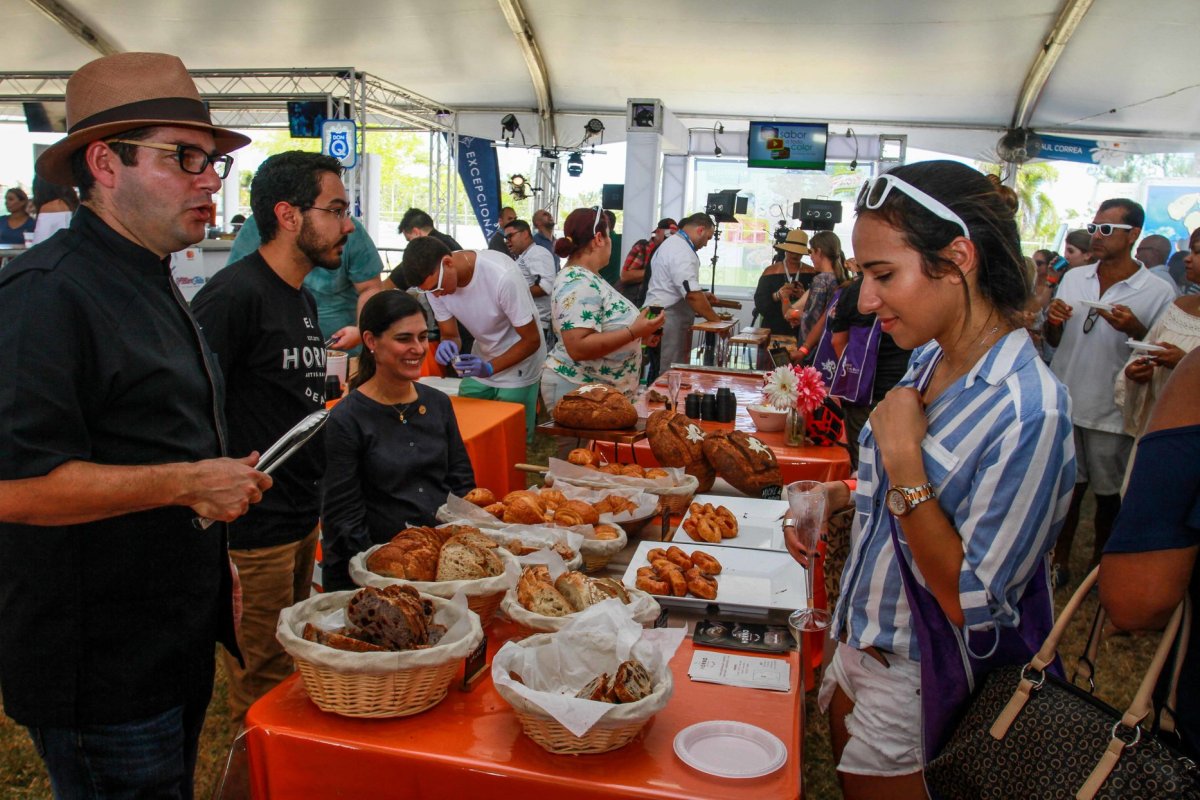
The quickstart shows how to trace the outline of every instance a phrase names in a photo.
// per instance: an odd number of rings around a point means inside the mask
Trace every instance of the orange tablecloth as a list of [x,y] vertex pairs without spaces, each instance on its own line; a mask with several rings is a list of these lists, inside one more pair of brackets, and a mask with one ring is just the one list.
[[526,487],[525,476],[513,466],[526,461],[525,408],[522,404],[474,398],[451,397],[461,434],[473,467],[477,486],[488,488],[498,496]]
[[[510,706],[497,694],[489,677],[484,677],[469,694],[452,687],[446,699],[429,711],[401,719],[357,720],[321,712],[309,699],[298,676],[293,676],[253,705],[246,716],[246,739],[252,798],[434,798],[487,797],[493,800],[557,797],[585,800],[620,798],[798,798],[800,791],[801,736],[799,723],[802,699],[796,690],[780,693],[693,682],[686,678],[694,647],[687,638],[671,662],[675,683],[674,696],[637,739],[625,747],[606,754],[578,756],[551,755],[525,736]],[[788,762],[769,776],[746,780],[720,779],[691,769],[673,753],[673,737],[690,724],[713,719],[732,719],[756,725],[779,737],[788,747]],[[501,642],[516,631],[507,624],[497,623],[489,629],[489,661]],[[794,670],[798,658],[789,656]]]
[[431,342],[427,348],[426,356],[423,361],[420,373],[422,377],[429,376],[444,377],[442,365],[438,364],[435,359],[437,343]]

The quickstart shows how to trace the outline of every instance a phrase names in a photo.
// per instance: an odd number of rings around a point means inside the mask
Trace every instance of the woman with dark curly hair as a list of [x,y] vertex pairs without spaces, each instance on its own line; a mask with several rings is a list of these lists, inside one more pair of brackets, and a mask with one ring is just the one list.
[[[949,724],[969,698],[972,681],[997,664],[1026,660],[1053,625],[1048,557],[1067,511],[1076,471],[1067,393],[1039,357],[1019,319],[1029,294],[1014,217],[1015,195],[973,169],[954,162],[935,161],[901,166],[866,183],[858,197],[853,249],[864,276],[857,307],[874,314],[899,347],[915,349],[906,375],[875,408],[861,437],[859,478],[853,499],[842,481],[825,484],[831,513],[853,501],[857,517],[830,633],[839,642],[820,688],[821,708],[829,710],[835,755],[845,797],[926,797],[922,768],[944,743]],[[784,538],[797,560],[808,558],[790,526]]]

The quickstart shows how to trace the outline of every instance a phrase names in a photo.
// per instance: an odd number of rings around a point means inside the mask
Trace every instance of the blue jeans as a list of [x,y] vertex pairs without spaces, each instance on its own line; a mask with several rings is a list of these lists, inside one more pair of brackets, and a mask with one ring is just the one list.
[[204,703],[194,702],[147,718],[111,725],[87,725],[77,728],[28,728],[31,738],[49,773],[56,800],[151,800],[191,800],[198,743],[207,705],[207,696]]

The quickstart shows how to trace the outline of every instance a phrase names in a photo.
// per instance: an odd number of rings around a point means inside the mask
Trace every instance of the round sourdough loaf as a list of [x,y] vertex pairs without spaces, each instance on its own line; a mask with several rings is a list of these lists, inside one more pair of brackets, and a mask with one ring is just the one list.
[[738,490],[752,497],[760,497],[764,489],[770,486],[779,486],[782,482],[781,472],[776,457],[769,447],[756,437],[743,431],[708,433],[703,446],[705,455],[718,474]]
[[706,458],[703,447],[705,433],[696,422],[681,413],[667,410],[654,411],[648,418],[646,428],[648,442],[655,457],[661,465],[669,467],[683,467],[687,473],[696,477],[699,483],[698,491],[702,493],[712,488],[716,474],[712,466]]
[[636,410],[632,404],[622,393],[602,384],[589,384],[567,393],[558,401],[553,410],[553,418],[558,424],[568,427],[596,430],[617,430],[635,426],[638,418]]

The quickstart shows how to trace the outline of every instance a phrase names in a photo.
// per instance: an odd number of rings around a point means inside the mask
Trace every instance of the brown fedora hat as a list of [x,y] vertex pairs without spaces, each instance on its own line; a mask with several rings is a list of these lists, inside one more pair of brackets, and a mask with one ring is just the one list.
[[775,249],[788,252],[804,255],[811,252],[808,246],[809,238],[807,233],[800,229],[794,229],[789,231],[785,241],[775,245]]
[[176,56],[158,53],[122,53],[94,60],[78,69],[68,80],[66,94],[66,118],[68,136],[43,152],[35,164],[36,173],[50,182],[62,185],[74,185],[69,163],[71,155],[80,148],[94,141],[137,128],[153,126],[188,127],[212,132],[219,153],[228,153],[249,143],[249,137],[212,124],[210,115],[182,61]]

